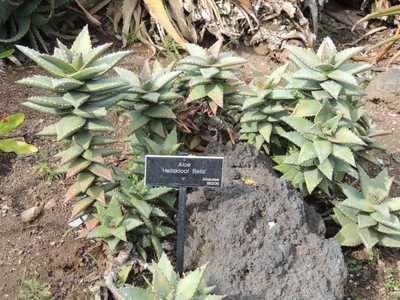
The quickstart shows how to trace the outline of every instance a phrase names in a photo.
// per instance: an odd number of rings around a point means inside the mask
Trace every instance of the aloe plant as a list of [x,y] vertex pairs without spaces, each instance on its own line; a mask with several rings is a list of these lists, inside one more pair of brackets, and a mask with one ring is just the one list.
[[[275,161],[279,164],[275,168],[284,174],[286,179],[293,182],[295,186],[301,187],[304,182],[309,193],[311,194],[318,185],[327,195],[335,182],[341,182],[346,174],[350,175],[357,178],[357,165],[361,160],[370,158],[366,151],[375,148],[380,150],[380,145],[376,143],[368,136],[364,136],[355,128],[362,114],[355,114],[355,118],[348,119],[342,114],[336,112],[327,99],[321,102],[313,100],[304,100],[299,101],[291,115],[282,118],[282,120],[295,130],[287,132],[282,130],[278,133],[295,145],[291,153],[285,156],[281,156],[275,157]],[[314,121],[311,121],[306,117],[312,117]]]
[[146,154],[161,155],[175,155],[180,147],[182,145],[178,142],[178,138],[176,128],[174,127],[164,140],[160,139],[151,139],[145,136],[146,135],[137,134],[133,137],[130,142],[130,146],[134,159],[130,163],[131,169],[129,170],[136,174],[144,176],[144,163]]
[[154,62],[152,70],[147,60],[140,76],[130,71],[120,68],[116,68],[116,71],[122,80],[129,82],[130,88],[126,93],[122,101],[119,102],[119,105],[128,110],[126,114],[129,118],[131,122],[129,129],[131,133],[136,133],[139,129],[150,135],[155,135],[164,138],[167,132],[173,124],[176,117],[173,110],[177,99],[182,96],[173,89],[173,84],[181,72],[172,70],[172,65],[164,67],[157,61]]
[[339,201],[335,203],[333,219],[342,226],[341,230],[337,233],[336,238],[343,246],[357,246],[363,244],[368,250],[377,245],[388,247],[400,247],[400,224],[398,212],[400,209],[400,198],[394,198],[390,197],[390,190],[392,185],[393,179],[388,176],[387,169],[384,169],[379,175],[374,178],[370,178],[362,168],[360,171],[361,192],[349,185],[343,184],[341,186],[343,192],[347,198],[343,201]]
[[303,91],[317,100],[328,99],[339,99],[340,96],[358,96],[363,94],[362,90],[360,89],[355,75],[370,68],[370,65],[366,63],[349,63],[348,61],[355,55],[362,51],[363,47],[348,48],[338,52],[332,40],[328,37],[324,39],[316,53],[311,49],[306,49],[294,46],[287,47],[289,54],[289,58],[299,69],[287,78],[289,82],[286,88],[289,88]]
[[[128,171],[114,167],[114,178],[117,182],[113,185],[109,184],[107,192],[101,191],[96,195],[91,193],[87,197],[80,200],[74,205],[72,218],[75,218],[87,212],[94,202],[98,213],[93,215],[99,225],[88,234],[87,238],[103,238],[108,244],[112,250],[116,250],[121,242],[132,242],[143,257],[147,258],[147,248],[152,248],[157,257],[162,253],[162,240],[175,232],[173,228],[173,221],[168,214],[174,212],[175,196],[172,189],[164,187],[152,188],[144,185],[144,158],[146,154],[158,154],[162,155],[175,154],[180,146],[178,142],[176,129],[173,129],[164,140],[155,141],[142,134],[135,134],[131,143],[133,158],[129,165]],[[126,229],[123,221],[127,218],[140,221],[140,225]],[[109,211],[114,215],[110,218],[105,211]],[[113,233],[118,226],[117,236]],[[107,200],[111,197],[111,201]]]
[[199,46],[192,44],[187,44],[186,48],[191,55],[182,59],[178,62],[177,69],[184,71],[178,82],[178,88],[185,96],[185,101],[178,103],[176,111],[177,117],[176,121],[178,130],[181,134],[181,138],[186,146],[193,151],[203,151],[209,143],[218,139],[225,133],[233,142],[236,139],[234,131],[234,126],[238,123],[240,116],[240,110],[242,103],[242,97],[239,93],[240,87],[244,84],[236,78],[236,74],[240,66],[246,63],[245,59],[235,56],[231,52],[221,53],[222,41],[218,41],[208,49],[204,49]]
[[280,129],[282,125],[282,117],[290,115],[290,111],[296,100],[295,92],[282,88],[278,88],[282,78],[287,69],[287,64],[279,68],[275,71],[265,80],[254,80],[249,86],[242,89],[241,94],[244,95],[245,99],[242,105],[242,115],[240,119],[240,138],[255,146],[259,151],[262,147],[266,153],[270,153],[270,147],[272,143],[280,145],[279,136],[277,133]]
[[92,194],[98,194],[97,188],[105,182],[113,181],[111,168],[107,166],[104,158],[115,153],[113,149],[102,146],[111,143],[113,139],[98,134],[97,132],[112,131],[113,127],[111,122],[106,119],[107,108],[121,100],[121,92],[128,89],[128,83],[118,78],[106,78],[102,76],[111,69],[130,53],[129,51],[120,52],[104,55],[112,44],[106,44],[96,47],[92,47],[87,25],[76,38],[70,49],[59,41],[53,55],[42,54],[34,50],[21,46],[16,46],[22,52],[54,77],[37,75],[17,81],[18,83],[51,91],[54,95],[31,97],[23,104],[29,108],[61,117],[57,122],[46,127],[37,134],[48,136],[56,136],[57,141],[67,141],[67,148],[56,155],[61,159],[59,171],[67,173],[67,177],[77,176],[77,182],[67,191],[66,200],[69,200],[88,191]]
[[117,248],[121,241],[127,242],[127,234],[144,223],[138,218],[128,213],[123,213],[121,205],[115,197],[112,197],[109,203],[106,205],[100,202],[96,202],[97,218],[100,224],[88,233],[87,238],[91,239],[100,238],[104,239],[113,251]]
[[13,113],[15,114],[5,115],[0,118],[0,152],[13,152],[17,154],[27,154],[36,152],[39,150],[35,146],[25,143],[22,138],[7,138],[7,135],[13,130],[19,126],[24,122],[24,113]]
[[227,96],[235,93],[238,82],[235,72],[239,67],[247,62],[245,59],[235,56],[231,53],[220,53],[222,45],[222,41],[220,40],[208,49],[204,49],[198,45],[192,44],[185,44],[190,56],[181,59],[178,63],[177,69],[184,71],[184,76],[182,80],[182,84],[185,88],[189,88],[189,93],[186,102],[189,103],[198,100],[206,100],[212,113],[216,115],[219,108],[223,108]]
[[167,299],[176,300],[180,299],[191,300],[201,299],[208,300],[220,300],[224,298],[224,296],[213,295],[212,292],[215,288],[206,286],[203,279],[206,266],[203,266],[193,271],[188,273],[185,277],[181,278],[175,273],[173,268],[165,253],[163,253],[158,263],[153,263],[149,268],[153,276],[153,280],[146,289],[128,286],[121,288],[119,291],[123,299],[130,300],[134,300],[138,299],[145,300],[152,300]]
[[[353,97],[362,94],[354,75],[368,68],[368,64],[346,63],[354,54],[359,52],[362,48],[352,48],[338,52],[330,39],[326,37],[316,54],[313,50],[296,47],[289,47],[289,57],[298,68],[293,74],[286,74],[286,66],[281,67],[264,82],[253,83],[243,92],[246,98],[243,104],[243,114],[241,118],[241,138],[272,155],[277,164],[274,168],[283,174],[283,178],[289,181],[296,187],[311,193],[318,187],[328,194],[335,188],[337,182],[342,182],[345,174],[357,178],[357,167],[362,159],[374,160],[367,154],[367,150],[382,148],[371,138],[375,133],[369,125],[363,111]],[[271,153],[271,144],[276,146]],[[285,79],[282,86],[281,78]]]
[[[83,212],[94,203],[97,213],[92,213],[93,219],[95,226],[87,235],[87,239],[101,239],[105,241],[112,251],[117,251],[122,242],[129,242],[133,244],[138,252],[146,259],[147,257],[147,249],[151,247],[158,258],[162,252],[162,239],[176,232],[173,228],[173,222],[165,211],[174,211],[175,197],[172,193],[173,189],[164,187],[154,188],[146,187],[142,178],[120,169],[116,169],[114,177],[118,182],[118,187],[111,192],[96,201],[93,196],[81,200],[74,205],[73,216],[74,218]],[[107,201],[107,195],[111,195],[111,200]]]
[[145,186],[142,176],[132,175],[130,171],[126,171],[119,169],[115,169],[115,179],[119,181],[119,186],[114,193],[113,199],[116,199],[123,208],[126,213],[133,216],[142,222],[143,225],[137,228],[128,236],[128,240],[134,244],[137,250],[143,257],[147,258],[146,249],[151,247],[158,257],[161,255],[162,249],[161,241],[167,236],[176,232],[171,226],[173,222],[166,212],[173,212],[176,199],[175,195],[171,193],[174,189],[165,187],[151,187]]

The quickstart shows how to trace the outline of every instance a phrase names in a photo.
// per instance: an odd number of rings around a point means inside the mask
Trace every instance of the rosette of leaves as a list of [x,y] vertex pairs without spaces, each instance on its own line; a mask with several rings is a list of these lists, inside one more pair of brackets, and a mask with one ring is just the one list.
[[21,125],[24,121],[24,113],[15,113],[9,115],[5,114],[4,116],[0,116],[0,152],[13,152],[17,154],[27,154],[36,152],[39,150],[35,146],[25,143],[22,138],[7,138],[11,131]]
[[224,53],[220,53],[222,45],[222,41],[220,40],[208,49],[204,49],[198,45],[192,44],[185,44],[190,56],[181,59],[178,63],[177,69],[184,71],[184,76],[181,83],[184,88],[189,89],[186,102],[189,103],[195,101],[207,101],[210,110],[213,115],[217,114],[218,108],[224,108],[224,102],[227,96],[232,94],[237,91],[238,81],[234,71],[247,62],[245,59],[234,56],[231,52]]
[[244,88],[241,92],[245,97],[242,107],[242,115],[240,121],[240,138],[255,146],[259,151],[262,147],[266,153],[270,153],[271,143],[281,147],[280,136],[275,133],[283,125],[282,118],[289,115],[296,102],[295,92],[285,89],[278,89],[282,77],[286,71],[288,65],[283,65],[275,71],[265,80],[257,80],[252,82],[248,87]]
[[289,52],[289,59],[297,66],[298,70],[289,76],[287,88],[305,91],[314,98],[319,100],[332,98],[337,100],[341,96],[345,95],[350,96],[358,96],[363,94],[362,90],[360,89],[355,75],[368,69],[370,65],[366,63],[347,63],[351,58],[362,51],[363,47],[349,48],[338,52],[334,44],[328,36],[323,41],[316,54],[313,49],[307,49],[294,46],[290,46],[287,48]]
[[143,134],[136,134],[132,139],[130,143],[130,147],[134,158],[130,164],[131,166],[130,171],[143,177],[144,173],[144,169],[145,157],[147,154],[160,155],[175,155],[182,144],[178,143],[178,138],[176,128],[174,128],[166,137],[165,139],[155,138],[157,139],[151,139],[147,137]]
[[342,226],[341,230],[337,233],[336,238],[342,246],[357,246],[363,244],[368,250],[377,245],[388,247],[400,247],[400,224],[398,212],[400,211],[400,198],[394,198],[390,197],[390,190],[394,179],[389,177],[386,169],[374,178],[370,178],[364,170],[360,169],[361,192],[349,185],[343,184],[341,186],[343,192],[347,198],[343,201],[335,203],[333,219]]
[[57,122],[44,128],[38,135],[56,136],[57,141],[67,141],[67,148],[56,155],[61,158],[59,171],[66,173],[68,178],[78,175],[77,182],[67,191],[66,200],[86,192],[94,183],[100,180],[112,181],[112,171],[105,162],[104,157],[116,153],[111,149],[102,146],[111,143],[112,139],[98,134],[97,132],[112,131],[113,127],[111,122],[106,119],[107,108],[116,103],[120,100],[120,93],[128,88],[128,84],[118,78],[106,78],[102,76],[128,55],[129,51],[120,52],[103,55],[112,44],[107,44],[96,47],[92,47],[87,25],[77,37],[69,50],[60,41],[53,55],[42,54],[23,46],[17,46],[19,50],[48,72],[54,77],[37,75],[17,81],[18,83],[45,89],[53,92],[53,96],[46,96],[30,97],[24,105],[38,111],[61,117]]
[[168,258],[164,252],[158,262],[158,263],[153,262],[149,269],[153,277],[152,281],[146,289],[127,286],[118,290],[123,299],[130,300],[138,299],[145,300],[167,299],[176,300],[180,299],[191,300],[199,299],[208,300],[220,300],[224,298],[224,296],[213,295],[212,292],[215,288],[206,286],[203,279],[206,268],[206,265],[186,274],[183,278],[180,278],[178,274],[176,274]]
[[150,67],[148,61],[145,62],[142,72],[139,76],[133,72],[120,68],[115,69],[121,79],[129,82],[130,88],[126,93],[122,101],[118,105],[128,110],[126,114],[129,118],[131,122],[129,129],[130,133],[135,133],[140,130],[145,132],[148,136],[158,136],[164,138],[171,127],[174,123],[175,116],[174,109],[176,100],[182,96],[175,91],[173,86],[175,81],[182,71],[172,71],[172,65],[164,68],[158,61],[154,62],[152,70]]
[[[143,180],[140,176],[132,175],[131,172],[118,169],[114,169],[114,177],[119,183],[119,187],[115,192],[114,199],[118,200],[119,204],[123,207],[124,215],[128,215],[133,216],[144,223],[128,234],[127,240],[133,243],[139,253],[145,258],[147,257],[146,250],[152,248],[157,257],[161,256],[162,250],[162,240],[176,231],[172,227],[174,223],[166,212],[173,212],[176,199],[176,196],[172,193],[173,189],[165,187],[149,187],[145,185]],[[90,237],[94,237],[92,234]]]
[[320,102],[313,99],[300,99],[291,115],[280,118],[296,131],[287,132],[281,128],[277,134],[287,139],[293,146],[288,154],[274,157],[274,160],[279,164],[274,168],[283,173],[283,178],[291,182],[296,187],[302,189],[305,185],[309,194],[318,187],[329,195],[331,189],[335,187],[335,182],[343,182],[343,176],[347,174],[357,178],[357,167],[361,159],[371,159],[365,151],[380,147],[369,136],[360,134],[365,128],[358,123],[362,117],[362,111],[355,108],[346,114],[336,110],[327,100]]
[[88,233],[87,238],[90,239],[101,238],[105,240],[112,251],[116,249],[121,242],[128,242],[127,234],[144,223],[136,216],[123,208],[116,197],[112,197],[109,203],[105,204],[97,201],[95,205],[97,213],[94,216],[100,224],[97,226]]

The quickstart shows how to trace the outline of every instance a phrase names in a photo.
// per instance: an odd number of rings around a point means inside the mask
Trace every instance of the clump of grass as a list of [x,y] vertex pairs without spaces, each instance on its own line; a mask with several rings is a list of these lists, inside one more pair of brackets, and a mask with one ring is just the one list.
[[23,281],[22,285],[18,299],[29,300],[51,300],[55,299],[52,295],[48,288],[36,280],[34,279],[27,279]]
[[400,279],[393,273],[395,272],[390,272],[390,273],[385,280],[384,285],[385,289],[391,292],[396,291],[400,291]]
[[375,268],[377,266],[379,258],[379,252],[377,250],[373,250],[368,253],[368,255],[367,264],[369,268]]
[[169,57],[173,59],[178,59],[181,57],[179,51],[179,47],[177,43],[171,38],[167,36],[161,40],[161,44],[165,51],[168,57]]
[[60,175],[55,171],[53,167],[50,166],[50,164],[44,161],[40,161],[35,167],[35,169],[36,173],[41,174],[45,174],[48,180],[51,181],[58,179]]

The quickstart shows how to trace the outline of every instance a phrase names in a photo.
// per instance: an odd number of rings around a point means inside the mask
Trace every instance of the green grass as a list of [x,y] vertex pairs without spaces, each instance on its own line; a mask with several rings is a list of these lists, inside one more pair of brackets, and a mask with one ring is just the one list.
[[180,59],[181,56],[180,56],[178,44],[171,38],[167,36],[161,40],[161,44],[167,54],[167,56],[172,58],[173,59]]
[[139,41],[139,39],[136,32],[130,32],[126,34],[124,34],[124,36],[126,40],[128,45],[131,44],[135,43]]
[[22,284],[20,292],[18,299],[29,300],[51,300],[55,299],[52,295],[48,288],[36,280],[34,279],[25,279]]
[[47,162],[47,158],[43,156],[39,158],[39,162],[35,165],[35,172],[39,174],[45,174],[48,180],[51,181],[56,180],[54,179],[59,179],[60,175],[60,174],[56,172],[54,168],[52,168],[50,164]]
[[379,252],[377,250],[373,250],[368,253],[367,265],[371,268],[376,268],[377,264],[378,264],[379,256]]
[[385,288],[389,291],[400,291],[400,279],[392,272],[390,272],[390,273],[385,280],[384,285]]

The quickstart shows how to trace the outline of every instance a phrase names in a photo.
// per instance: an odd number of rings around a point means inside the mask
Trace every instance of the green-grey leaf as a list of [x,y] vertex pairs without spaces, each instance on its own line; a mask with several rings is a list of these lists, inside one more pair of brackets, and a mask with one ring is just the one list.
[[359,145],[366,146],[365,142],[349,129],[344,127],[340,128],[339,128],[334,137],[334,138],[329,139],[332,141],[341,144],[355,144]]
[[292,116],[299,117],[305,117],[314,116],[321,110],[322,106],[323,105],[319,102],[314,100],[299,100],[292,114]]
[[197,85],[191,89],[188,97],[187,102],[189,102],[197,100],[203,98],[207,96],[207,89],[205,85]]
[[357,224],[353,223],[346,223],[342,228],[336,235],[335,237],[342,246],[348,246],[353,247],[362,244],[362,240],[358,232],[358,228]]
[[355,77],[351,74],[337,69],[327,74],[328,77],[336,81],[347,84],[357,86],[358,84],[358,83]]
[[362,47],[355,47],[353,48],[348,48],[336,54],[335,59],[335,68],[337,68],[350,59],[355,55],[361,52],[364,48]]
[[332,155],[348,163],[353,166],[356,166],[355,159],[353,154],[350,148],[345,146],[339,145],[335,145],[334,143],[332,150]]
[[301,164],[309,160],[317,157],[317,154],[312,143],[308,142],[309,143],[304,143],[301,148],[298,159],[298,163]]
[[203,266],[191,272],[178,282],[177,288],[176,291],[176,299],[184,300],[188,300],[193,299],[194,296],[199,287],[200,287],[206,266]]
[[298,117],[288,116],[290,117],[283,117],[282,120],[292,127],[294,129],[300,132],[305,132],[305,133],[309,132],[313,128],[314,124],[310,121],[304,118]]
[[377,232],[371,228],[363,228],[358,230],[360,238],[361,238],[363,243],[367,249],[368,250],[372,249],[377,243],[378,245],[379,240]]
[[78,131],[86,124],[86,120],[84,118],[76,116],[66,116],[56,123],[55,126],[57,134],[57,140],[59,141],[61,140],[69,137]]
[[60,77],[63,77],[64,75],[63,69],[59,68],[57,65],[42,58],[40,53],[30,48],[19,45],[15,46],[25,55],[27,56],[42,68],[53,75]]
[[301,48],[296,46],[288,46],[287,49],[288,51],[305,65],[310,68],[314,68],[320,64],[321,64],[321,61],[319,57],[310,49]]
[[311,194],[314,190],[321,182],[323,180],[323,176],[321,172],[317,169],[312,170],[306,171],[304,173],[304,177],[308,192]]
[[315,151],[316,152],[320,163],[324,162],[330,155],[332,152],[332,145],[329,141],[319,140],[315,140],[313,143]]
[[304,68],[297,71],[292,75],[294,77],[292,78],[307,80],[324,81],[328,79],[324,74],[324,73],[309,69]]
[[204,78],[209,79],[218,74],[219,73],[219,69],[214,67],[209,67],[211,68],[204,68],[200,69],[200,71]]
[[323,162],[318,165],[318,169],[330,180],[334,179],[333,178],[334,166],[334,164],[331,159],[328,158],[323,161]]
[[143,114],[149,117],[156,118],[162,118],[173,119],[177,117],[175,115],[171,108],[167,105],[156,105],[158,106],[153,106],[150,108],[144,111]]
[[358,225],[360,229],[370,227],[377,225],[377,221],[372,218],[371,217],[367,215],[359,214],[358,217]]
[[88,29],[88,28],[87,24],[78,35],[74,41],[71,47],[71,51],[76,54],[83,54],[89,52],[92,48],[92,46]]
[[272,130],[272,124],[268,123],[264,124],[260,124],[259,129],[259,131],[262,136],[267,143],[270,143],[270,141]]
[[326,81],[320,84],[323,89],[330,94],[333,98],[338,99],[339,96],[341,91],[342,91],[342,85],[332,80],[328,80],[330,81]]

